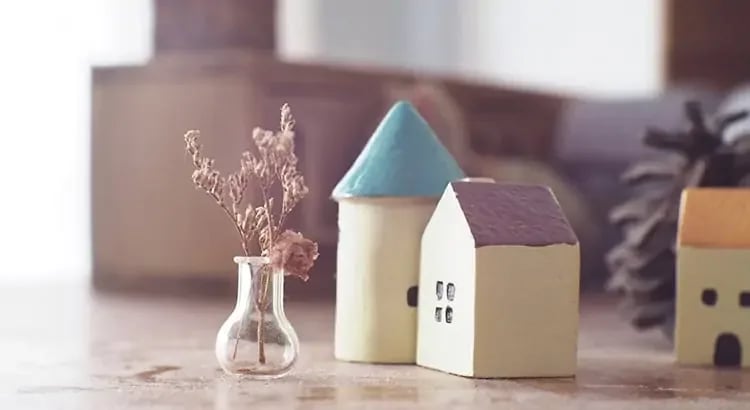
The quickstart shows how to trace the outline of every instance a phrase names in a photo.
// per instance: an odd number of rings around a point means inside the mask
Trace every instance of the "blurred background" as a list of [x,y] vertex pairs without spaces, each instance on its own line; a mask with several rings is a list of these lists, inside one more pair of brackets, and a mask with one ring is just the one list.
[[742,86],[750,74],[750,30],[750,2],[739,0],[571,0],[560,2],[537,0],[137,0],[27,0],[0,4],[0,44],[4,54],[0,73],[0,111],[3,124],[1,172],[4,178],[0,206],[0,285],[80,281],[106,291],[229,293],[236,282],[232,257],[240,252],[229,223],[211,202],[193,189],[181,135],[188,129],[202,129],[206,148],[224,171],[233,170],[254,126],[276,129],[280,104],[289,102],[298,120],[298,155],[312,191],[289,225],[320,242],[322,256],[310,284],[289,286],[293,294],[333,295],[337,205],[328,198],[332,188],[350,165],[389,106],[398,99],[412,100],[469,175],[549,185],[555,190],[583,244],[583,288],[598,291],[608,276],[601,257],[618,238],[605,219],[608,209],[627,195],[617,177],[627,165],[652,154],[641,145],[640,136],[647,125],[675,128],[682,123],[682,103],[688,99],[700,100],[709,111],[720,110],[749,95]]

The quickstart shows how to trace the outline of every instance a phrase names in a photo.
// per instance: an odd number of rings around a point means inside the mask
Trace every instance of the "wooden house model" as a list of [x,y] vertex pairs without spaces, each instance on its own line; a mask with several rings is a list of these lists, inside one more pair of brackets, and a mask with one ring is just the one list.
[[697,188],[683,191],[681,203],[677,247],[676,320],[674,337],[677,363],[692,365],[750,366],[750,354],[746,350],[750,345],[750,189],[712,188]]
[[579,245],[576,237],[551,190],[541,186],[515,185],[479,182],[452,182],[445,190],[423,234],[420,270],[417,364],[457,375],[482,378],[546,377],[574,375],[576,370],[579,296]]
[[449,182],[464,177],[463,171],[410,103],[398,102],[386,115],[353,165],[334,189],[333,198],[339,203],[335,327],[335,357],[340,360],[385,363],[415,363],[418,269],[421,236],[441,194]]

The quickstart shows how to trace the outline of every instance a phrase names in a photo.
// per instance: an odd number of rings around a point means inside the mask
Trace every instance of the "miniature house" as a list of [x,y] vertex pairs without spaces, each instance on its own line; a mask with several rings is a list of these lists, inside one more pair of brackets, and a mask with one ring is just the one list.
[[677,363],[695,365],[740,366],[750,366],[750,189],[699,188],[684,190],[681,202],[677,248],[676,320],[674,338]]
[[479,182],[453,182],[446,188],[423,234],[420,271],[417,364],[462,376],[484,378],[573,376],[576,370],[579,290],[579,243],[551,190],[541,186],[515,185]]
[[333,198],[339,202],[339,236],[337,254],[337,287],[335,329],[335,357],[340,360],[386,363],[414,363],[416,343],[416,316],[418,269],[421,235],[440,195],[449,182],[464,177],[463,172],[434,134],[429,126],[409,103],[399,102],[392,107],[375,131],[358,158],[333,191]]

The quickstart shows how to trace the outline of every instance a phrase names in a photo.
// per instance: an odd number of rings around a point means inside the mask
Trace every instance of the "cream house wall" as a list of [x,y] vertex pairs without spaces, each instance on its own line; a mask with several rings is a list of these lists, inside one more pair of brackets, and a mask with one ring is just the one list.
[[541,247],[519,246],[489,246],[476,249],[476,302],[474,359],[475,377],[527,377],[572,376],[576,372],[579,311],[579,245],[560,244]]
[[[742,366],[750,366],[750,308],[742,308],[739,303],[739,292],[750,291],[750,250],[734,249],[705,249],[682,246],[678,250],[677,265],[677,290],[676,305],[675,350],[676,358],[679,363],[697,365],[712,365],[716,338],[720,333],[731,332],[738,336],[743,349]],[[701,294],[705,288],[715,289],[718,295],[715,306],[706,306],[701,299]]]
[[418,283],[420,243],[425,226],[435,207],[436,199],[397,198],[354,198],[339,200],[339,237],[337,257],[337,300],[335,318],[335,357],[341,360],[386,363],[415,363],[417,309],[407,305],[407,290]]
[[[459,375],[473,376],[475,287],[475,252],[474,241],[453,190],[449,187],[445,192],[426,228],[422,240],[420,271],[417,364]],[[455,297],[453,301],[447,300],[447,287],[450,282],[455,285]],[[443,295],[441,299],[437,298],[436,287],[437,280],[443,282]],[[453,312],[453,323],[446,323],[446,309],[450,306]],[[442,319],[439,323],[435,318],[435,311],[438,307],[442,308]]]

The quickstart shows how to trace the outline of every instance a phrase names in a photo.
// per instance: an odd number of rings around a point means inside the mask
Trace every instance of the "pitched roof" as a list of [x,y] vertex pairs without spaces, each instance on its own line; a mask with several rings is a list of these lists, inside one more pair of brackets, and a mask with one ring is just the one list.
[[708,248],[733,248],[737,249],[750,248],[750,189],[728,188],[694,188],[686,189],[682,194],[678,234],[678,244],[695,247]]
[[552,192],[549,188],[541,186],[504,184],[480,182],[452,182],[451,186],[472,233],[476,247],[499,245],[543,246],[557,244],[577,244],[577,238]]
[[409,102],[400,101],[393,106],[381,122],[357,159],[339,183],[334,188],[332,196],[336,199],[351,197],[415,196],[430,197],[439,197],[449,182],[464,177],[464,174],[454,159],[435,135],[431,128]]

